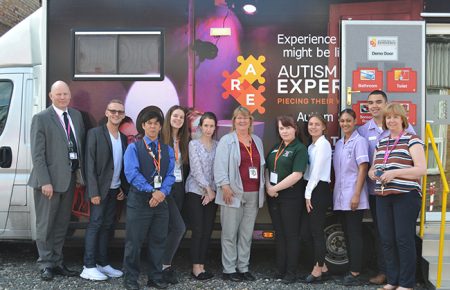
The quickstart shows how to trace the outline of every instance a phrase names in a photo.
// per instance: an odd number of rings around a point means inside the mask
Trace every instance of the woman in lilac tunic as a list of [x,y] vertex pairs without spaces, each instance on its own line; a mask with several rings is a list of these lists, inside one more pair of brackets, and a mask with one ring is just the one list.
[[350,109],[345,109],[340,113],[339,122],[344,137],[339,140],[336,144],[333,159],[333,163],[335,174],[335,183],[333,195],[333,208],[339,214],[343,228],[345,237],[347,252],[350,262],[350,273],[344,277],[343,285],[350,286],[360,285],[361,281],[358,279],[362,266],[363,249],[362,226],[362,222],[364,210],[369,208],[368,198],[368,194],[365,181],[367,175],[369,159],[368,152],[368,144],[366,139],[359,135],[355,129],[356,121],[356,115],[354,111]]

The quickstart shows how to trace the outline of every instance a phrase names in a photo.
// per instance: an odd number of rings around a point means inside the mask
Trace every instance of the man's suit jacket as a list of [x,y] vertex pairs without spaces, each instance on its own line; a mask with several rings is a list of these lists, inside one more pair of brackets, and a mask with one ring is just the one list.
[[[87,178],[87,183],[86,181],[88,197],[100,196],[103,200],[105,198],[109,191],[114,171],[114,165],[112,145],[108,129],[107,130],[106,124],[98,127],[93,128],[88,131],[86,145],[85,170]],[[124,174],[123,165],[123,161],[122,159],[121,182],[121,187],[127,194],[129,186]],[[124,154],[127,146],[127,139],[125,135],[121,134],[120,135],[122,146],[122,155]]]
[[[68,141],[66,131],[52,105],[45,110],[35,115],[32,120],[30,137],[31,147],[31,153],[33,166],[28,183],[28,185],[36,189],[40,189],[43,185],[52,184],[54,192],[66,192],[69,188],[72,175],[71,163],[69,159]],[[83,152],[85,131],[82,117],[80,112],[69,107],[68,112],[75,129],[80,170],[83,168]]]

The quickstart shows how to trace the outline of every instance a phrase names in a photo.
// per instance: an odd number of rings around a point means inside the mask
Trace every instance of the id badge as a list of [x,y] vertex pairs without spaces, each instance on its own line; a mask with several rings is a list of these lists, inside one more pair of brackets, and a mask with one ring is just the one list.
[[278,180],[278,174],[275,172],[270,172],[270,183],[273,184],[277,184]]
[[77,152],[69,152],[69,158],[70,160],[74,160],[78,159]]
[[177,182],[181,182],[183,180],[181,168],[177,168],[179,169],[174,169],[174,175],[176,179],[174,180]]
[[258,172],[256,167],[249,167],[249,178],[252,179],[258,179]]
[[156,189],[160,189],[162,184],[162,177],[158,175],[157,174],[154,178],[154,183],[153,187]]

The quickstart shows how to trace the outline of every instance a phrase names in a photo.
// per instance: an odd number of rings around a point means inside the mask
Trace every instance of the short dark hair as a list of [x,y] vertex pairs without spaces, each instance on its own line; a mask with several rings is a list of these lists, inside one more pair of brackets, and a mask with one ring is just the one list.
[[371,92],[370,92],[368,96],[368,97],[372,95],[382,95],[386,102],[388,102],[388,98],[385,92],[381,90],[375,90]]
[[287,115],[277,116],[277,126],[279,122],[280,123],[285,127],[293,127],[297,133],[298,128],[297,124],[292,116]]
[[158,110],[153,110],[155,109],[147,107],[143,109],[142,109],[140,113],[139,112],[137,121],[136,125],[136,128],[139,134],[139,135],[144,136],[145,132],[143,128],[142,127],[143,124],[148,121],[156,118],[158,123],[162,126],[164,121],[164,119],[162,115]]

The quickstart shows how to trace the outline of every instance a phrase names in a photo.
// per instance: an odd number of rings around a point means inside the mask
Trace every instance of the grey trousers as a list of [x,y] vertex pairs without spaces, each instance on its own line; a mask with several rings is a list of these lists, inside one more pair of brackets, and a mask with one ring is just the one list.
[[52,198],[49,199],[43,195],[40,189],[34,189],[34,197],[36,216],[36,243],[39,255],[37,262],[40,269],[59,266],[63,263],[63,255],[62,251],[70,220],[72,203],[74,194],[75,182],[75,174],[72,174],[71,184],[66,192],[54,192]]
[[232,273],[236,272],[236,268],[240,273],[248,272],[248,270],[253,232],[255,222],[258,211],[258,192],[244,192],[241,202],[241,206],[237,208],[226,206],[220,206],[221,211],[220,216],[222,229],[221,236],[222,257],[223,273]]

